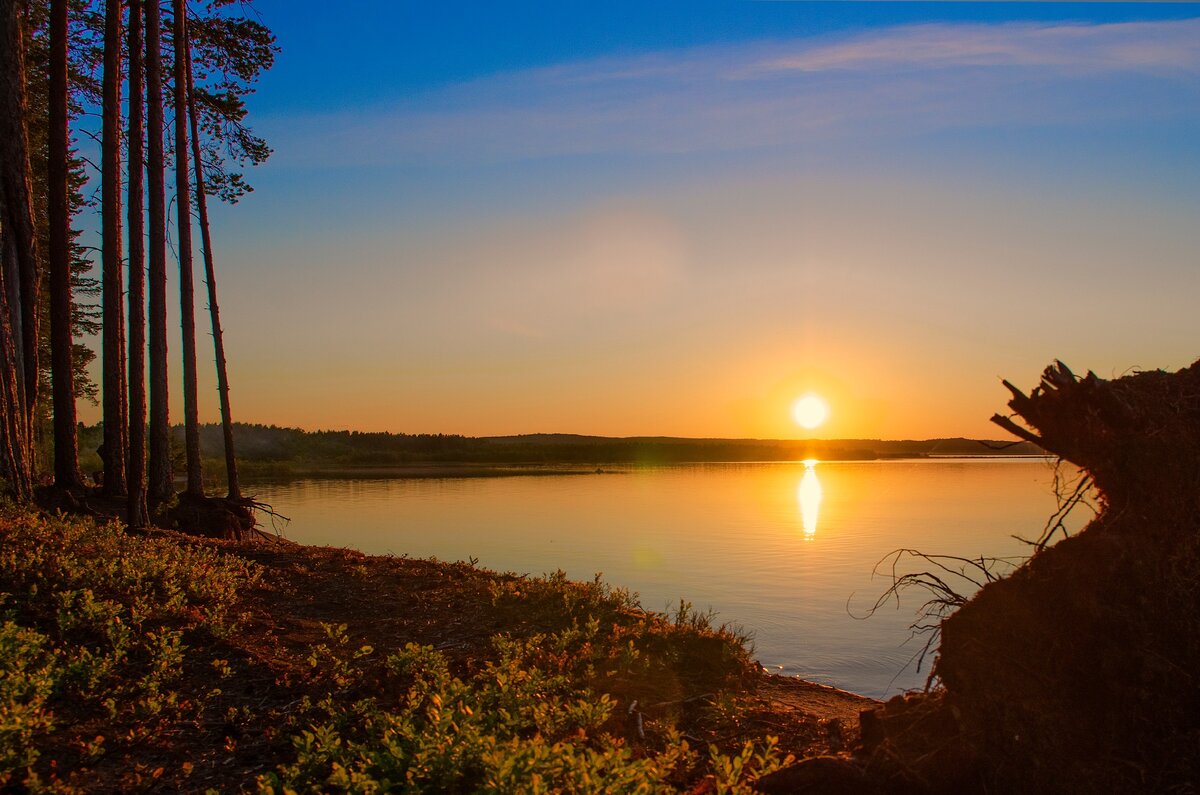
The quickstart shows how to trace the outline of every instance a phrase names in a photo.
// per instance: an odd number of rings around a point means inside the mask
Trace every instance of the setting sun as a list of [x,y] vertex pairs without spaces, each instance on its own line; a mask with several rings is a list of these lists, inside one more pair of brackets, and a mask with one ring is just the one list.
[[799,425],[807,429],[814,429],[824,423],[830,413],[827,403],[819,396],[812,394],[808,394],[796,400],[792,407],[792,416]]

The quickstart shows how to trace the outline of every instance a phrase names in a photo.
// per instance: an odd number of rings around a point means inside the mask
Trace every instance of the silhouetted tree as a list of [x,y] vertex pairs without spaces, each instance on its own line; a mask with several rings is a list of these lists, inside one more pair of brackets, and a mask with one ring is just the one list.
[[128,198],[129,253],[128,370],[129,426],[127,469],[128,502],[127,520],[130,528],[141,528],[148,524],[145,480],[146,476],[145,313],[145,254],[143,210],[144,125],[143,108],[143,0],[130,0],[128,33],[129,73],[128,172],[127,194]]
[[[274,37],[264,25],[251,18],[212,13],[189,19],[188,34],[190,51],[197,70],[191,90],[197,111],[208,194],[232,203],[252,189],[238,169],[265,161],[271,152],[265,141],[252,133],[245,123],[247,112],[245,100],[259,74],[272,65],[277,50]],[[229,0],[214,0],[213,7],[226,6]]]
[[[84,105],[100,105],[103,17],[76,0],[67,0],[71,22],[64,37],[67,65],[65,122],[52,123],[51,73],[56,59],[61,73],[62,53],[52,58],[51,0],[32,0],[27,6],[25,85],[27,105],[26,121],[31,171],[32,202],[38,251],[48,255],[40,260],[43,281],[40,310],[49,321],[39,323],[39,378],[34,427],[35,451],[45,450],[45,457],[35,459],[49,467],[54,459],[54,353],[52,339],[55,329],[51,260],[54,246],[65,246],[68,280],[70,344],[68,367],[75,397],[83,397],[98,405],[98,387],[87,368],[95,356],[85,338],[101,333],[100,280],[94,277],[89,248],[79,242],[80,231],[71,222],[88,201],[82,191],[88,180],[87,163],[71,148],[70,127],[72,118],[83,118]],[[66,222],[58,221],[52,234],[51,193],[62,188]],[[62,153],[66,151],[64,169],[52,178],[52,149]],[[56,126],[60,142],[54,144],[51,127]]]
[[177,232],[180,287],[182,343],[184,420],[187,474],[187,493],[203,497],[202,467],[199,434],[197,366],[195,332],[190,192],[188,163],[187,74],[187,0],[173,0],[174,74]]
[[152,506],[168,501],[173,493],[168,402],[168,355],[166,309],[166,218],[164,164],[164,128],[161,37],[161,13],[158,0],[145,2],[146,24],[147,153],[149,287],[148,291],[149,391],[150,414],[149,435],[148,500]]
[[214,345],[217,380],[221,414],[228,489],[228,496],[233,499],[241,499],[233,435],[227,367],[217,294],[214,259],[208,215],[204,171],[194,87],[190,42],[186,48],[187,55],[186,62],[188,98],[188,111],[196,185],[195,189],[201,234],[202,251],[204,259],[210,315]]
[[[102,313],[95,297],[100,294],[100,280],[93,278],[89,249],[78,242],[80,231],[72,226],[72,219],[89,201],[82,192],[88,180],[87,162],[71,149],[71,118],[86,118],[83,108],[102,104],[104,14],[96,11],[99,4],[68,0],[66,7],[72,23],[65,26],[52,0],[32,0],[28,5],[26,84],[28,107],[25,122],[29,143],[35,228],[39,251],[47,252],[41,277],[48,283],[42,298],[42,308],[51,322],[39,324],[39,386],[35,408],[34,438],[58,436],[67,438],[67,444],[54,444],[56,482],[64,479],[71,448],[78,449],[67,430],[74,431],[74,401],[66,401],[66,388],[96,404],[98,389],[87,368],[96,355],[82,338],[102,334]],[[66,264],[66,287],[61,283],[64,257]]]
[[73,237],[71,233],[68,48],[68,0],[50,0],[50,43],[48,105],[49,124],[48,163],[48,253],[54,453],[54,484],[60,489],[70,490],[82,487],[79,471],[75,397],[74,348],[72,325],[71,263]]
[[8,0],[0,4],[0,283],[0,416],[0,463],[18,501],[32,497],[33,469],[32,422],[38,382],[38,267],[31,192],[31,176],[26,125],[24,3]]
[[125,495],[126,404],[125,377],[124,294],[122,268],[121,171],[121,113],[120,96],[122,64],[122,16],[120,0],[105,0],[105,11],[101,172],[102,190],[102,280],[103,330],[102,349],[103,371],[102,387],[104,426],[104,492],[110,495]]
[[[139,289],[149,288],[150,319],[151,465],[151,483],[163,498],[171,495],[169,414],[167,410],[166,279],[166,220],[164,116],[164,71],[179,59],[162,50],[161,0],[0,0],[4,47],[0,55],[0,314],[4,322],[0,328],[0,434],[13,445],[0,452],[0,467],[28,494],[41,438],[55,425],[55,482],[68,488],[80,485],[74,399],[81,395],[95,401],[96,387],[87,374],[87,363],[94,355],[79,337],[102,332],[108,442],[102,446],[109,493],[127,489],[127,479],[138,480],[139,456],[128,454],[129,445],[141,450],[127,413],[144,393],[142,369],[135,360],[145,352],[133,330],[126,350],[121,239],[121,6],[132,6],[129,35],[131,58],[142,61],[130,76],[130,197],[128,206],[131,322],[143,314]],[[196,18],[189,19],[189,2],[177,3],[176,11],[196,73],[176,81],[181,104],[176,120],[185,186],[189,165],[199,148],[198,186],[202,194],[233,201],[249,189],[238,167],[265,159],[270,149],[246,127],[244,98],[257,74],[274,60],[274,38],[262,24],[230,12],[231,0],[202,0]],[[88,276],[90,266],[71,219],[85,203],[86,163],[71,150],[72,118],[86,121],[85,108],[101,106],[100,142],[101,282]],[[86,298],[104,288],[102,312]],[[149,285],[139,278],[143,259],[150,263]],[[148,205],[149,234],[144,236],[141,206]],[[144,152],[150,162],[145,184],[139,162]],[[194,378],[194,330],[188,366]],[[143,116],[140,95],[144,86],[147,108]],[[42,311],[51,317],[49,323],[39,323]],[[125,367],[127,355],[137,372]],[[142,186],[150,193],[142,205]],[[186,186],[181,200],[191,202]]]

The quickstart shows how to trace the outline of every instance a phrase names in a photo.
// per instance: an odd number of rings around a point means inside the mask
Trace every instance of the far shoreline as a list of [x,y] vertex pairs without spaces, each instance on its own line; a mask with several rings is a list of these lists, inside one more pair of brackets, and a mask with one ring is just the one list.
[[[245,467],[244,479],[251,482],[266,482],[303,479],[322,480],[399,480],[574,476],[630,474],[639,469],[697,466],[774,465],[806,465],[809,460],[794,460],[739,460],[717,461],[708,460],[652,462],[610,463],[596,466],[563,464],[517,463],[500,466],[478,463],[472,463],[318,467],[292,467],[285,465],[277,467]],[[869,458],[816,460],[818,464],[911,462],[920,461],[943,462],[956,461],[1041,461],[1054,460],[1049,455],[938,455],[934,454]]]

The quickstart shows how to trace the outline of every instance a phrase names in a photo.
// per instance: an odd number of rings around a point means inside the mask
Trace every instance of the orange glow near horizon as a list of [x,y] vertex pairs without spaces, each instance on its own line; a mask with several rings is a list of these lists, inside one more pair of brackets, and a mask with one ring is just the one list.
[[[959,436],[988,439],[1005,438],[987,419],[1009,397],[993,376],[940,380],[924,371],[925,359],[915,353],[886,353],[852,328],[833,337],[805,322],[784,339],[772,339],[768,328],[749,327],[697,349],[688,339],[667,335],[648,352],[606,340],[590,342],[571,355],[560,352],[565,343],[556,337],[499,347],[493,334],[448,359],[431,353],[411,353],[361,351],[347,342],[347,351],[331,362],[314,347],[302,368],[277,353],[285,341],[273,336],[226,336],[239,353],[230,363],[235,421],[318,430],[496,436],[538,433],[568,433],[616,437],[653,436],[743,439],[926,439]],[[216,381],[206,366],[199,373],[201,422],[219,422]],[[795,404],[806,396],[819,396],[828,413],[816,428],[797,422]],[[519,378],[491,357],[518,354],[524,365]],[[98,408],[79,401],[79,420],[91,424],[100,419]],[[171,371],[171,406],[183,405],[177,369]],[[1002,371],[1020,371],[1014,363]]]
[[[403,366],[397,361],[379,367],[352,355],[319,367],[321,377],[313,377],[313,369],[286,371],[286,364],[254,351],[231,362],[235,421],[320,430],[407,433],[439,433],[485,436],[537,433],[572,433],[615,437],[654,436],[705,438],[923,439],[953,436],[1004,438],[986,419],[1003,405],[1006,396],[993,379],[981,378],[934,392],[856,346],[823,346],[820,356],[766,346],[749,357],[737,358],[749,343],[708,354],[720,364],[696,367],[685,351],[673,352],[664,366],[657,357],[636,358],[540,361],[514,380],[508,370],[483,363],[473,354],[458,369],[419,360]],[[219,422],[214,378],[202,367],[199,410],[201,422]],[[99,409],[80,400],[79,419],[91,425],[100,419]],[[821,423],[813,425],[821,407],[804,404],[804,416],[797,416],[798,402],[817,395],[825,408]],[[174,370],[171,386],[172,407],[183,403]],[[670,382],[672,389],[644,389],[651,382]],[[246,345],[252,349],[263,343],[253,338]]]

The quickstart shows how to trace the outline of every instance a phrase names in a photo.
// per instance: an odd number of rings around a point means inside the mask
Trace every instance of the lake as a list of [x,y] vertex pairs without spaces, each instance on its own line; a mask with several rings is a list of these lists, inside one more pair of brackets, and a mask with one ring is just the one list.
[[[639,592],[643,607],[663,612],[682,598],[754,633],[755,657],[767,668],[880,698],[924,685],[930,660],[918,672],[913,661],[924,639],[911,640],[909,627],[926,596],[914,590],[866,615],[891,582],[891,569],[872,574],[877,564],[899,547],[966,557],[1025,556],[1031,547],[1012,537],[1037,538],[1056,507],[1053,464],[1043,459],[1008,459],[935,459],[859,462],[704,464],[643,468],[606,467],[604,473],[452,479],[309,480],[257,486],[258,497],[293,519],[284,535],[301,543],[350,547],[369,553],[477,561],[486,568],[538,575],[562,568],[572,579],[589,579],[601,572],[606,581]],[[1081,507],[1075,525],[1091,516]],[[927,569],[910,561],[902,571]]]

